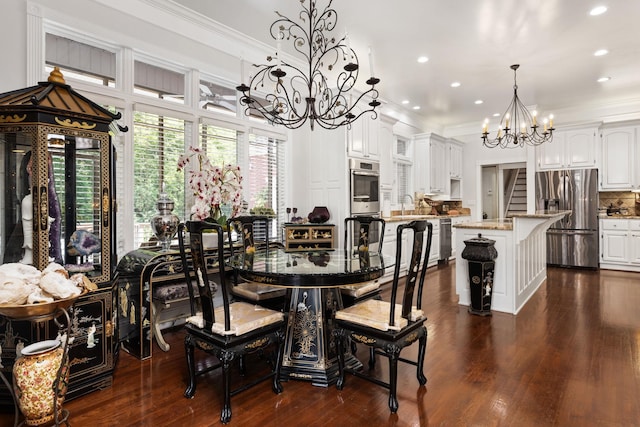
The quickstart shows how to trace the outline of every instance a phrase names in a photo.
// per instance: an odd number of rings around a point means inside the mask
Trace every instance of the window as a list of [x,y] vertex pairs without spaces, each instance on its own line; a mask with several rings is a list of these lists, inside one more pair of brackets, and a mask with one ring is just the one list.
[[199,87],[199,102],[198,106],[203,109],[213,111],[227,115],[236,116],[237,106],[236,102],[237,98],[237,92],[235,89],[227,88],[223,86],[203,80],[200,80]]
[[284,142],[275,138],[256,134],[249,134],[248,161],[248,172],[244,174],[243,192],[249,205],[249,209],[258,208],[271,208],[276,215],[271,227],[271,238],[279,238],[278,231],[284,221],[284,198]]
[[[244,116],[246,107],[238,105],[238,92],[218,76],[205,75],[198,70],[169,63],[160,58],[138,54],[137,46],[113,46],[106,42],[89,40],[82,34],[70,35],[69,30],[52,24],[46,35],[45,68],[49,71],[58,66],[66,78],[89,83],[81,86],[87,97],[92,98],[94,93],[101,95],[103,102],[118,106],[127,122],[132,118],[133,126],[121,137],[114,138],[114,144],[120,159],[116,164],[116,192],[121,208],[117,215],[118,227],[118,254],[137,248],[153,236],[150,223],[151,218],[158,213],[157,202],[159,194],[164,190],[174,202],[174,213],[183,221],[189,219],[194,197],[188,189],[183,171],[177,171],[177,161],[189,145],[199,145],[215,165],[236,164],[241,167],[243,178],[243,196],[249,207],[270,207],[276,214],[272,229],[272,237],[279,238],[279,226],[286,218],[284,203],[284,142],[278,133],[268,134],[266,130],[248,132],[247,121],[239,121],[237,117]],[[249,116],[250,123],[266,123],[265,118]],[[131,163],[121,160],[131,151],[134,157]],[[119,87],[117,77],[124,82],[133,82],[129,87]],[[135,56],[119,53],[131,50]],[[199,85],[190,85],[192,78]],[[104,87],[114,88],[105,92]]]
[[[213,165],[220,166],[227,164],[238,165],[238,160],[237,149],[238,131],[205,123],[200,124],[200,147],[203,149]],[[231,206],[222,206],[221,210],[225,216],[229,217],[231,213]],[[193,202],[191,195],[187,194],[187,206],[191,206]],[[241,169],[243,177],[247,174]]]
[[185,150],[185,121],[179,119],[143,112],[135,112],[133,133],[134,141],[134,243],[136,248],[146,241],[153,235],[150,225],[150,220],[157,212],[156,204],[158,197],[164,186],[165,191],[175,204],[173,212],[183,220],[189,216],[185,210],[185,189],[184,174],[177,170],[178,158]]
[[395,175],[395,184],[394,188],[396,192],[395,197],[396,203],[402,204],[406,194],[411,194],[411,186],[412,164],[411,158],[409,156],[409,142],[406,138],[397,137],[395,143],[394,157],[393,159]]
[[142,95],[161,99],[180,104],[184,104],[185,86],[185,74],[177,72],[139,61],[134,61],[134,92]]
[[46,48],[46,69],[48,73],[56,66],[60,68],[65,78],[70,78],[93,84],[114,87],[116,76],[116,54],[111,51],[57,35],[47,33],[45,38]]

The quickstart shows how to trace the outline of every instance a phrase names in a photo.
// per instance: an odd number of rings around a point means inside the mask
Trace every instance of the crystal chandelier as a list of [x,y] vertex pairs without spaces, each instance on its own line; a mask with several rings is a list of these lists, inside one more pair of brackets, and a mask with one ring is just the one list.
[[496,138],[490,140],[488,130],[489,122],[486,118],[483,124],[482,137],[483,143],[486,147],[493,148],[497,147],[504,148],[522,147],[526,144],[536,146],[546,142],[552,141],[554,128],[553,125],[553,114],[543,120],[543,127],[542,132],[539,132],[540,127],[537,121],[537,112],[535,111],[531,114],[520,100],[517,94],[516,70],[520,67],[517,63],[510,67],[514,72],[514,96],[510,104],[501,119]]
[[[246,107],[245,114],[262,116],[272,123],[295,129],[301,127],[308,119],[312,131],[315,123],[327,130],[350,124],[364,114],[370,113],[374,120],[377,116],[375,108],[379,106],[378,91],[374,86],[381,81],[373,75],[373,69],[371,65],[371,76],[365,83],[371,87],[358,96],[350,93],[358,78],[359,71],[358,58],[350,46],[347,34],[338,40],[329,34],[337,25],[337,12],[331,8],[332,0],[320,14],[315,0],[310,0],[308,8],[305,0],[300,0],[303,9],[299,15],[301,25],[275,11],[279,18],[270,26],[270,34],[276,41],[277,51],[275,57],[267,55],[268,64],[254,65],[258,70],[247,87],[243,82],[236,89],[241,92],[240,103]],[[280,45],[283,40],[292,42],[295,50],[305,58],[304,70],[281,59]],[[269,92],[263,99],[251,92]]]

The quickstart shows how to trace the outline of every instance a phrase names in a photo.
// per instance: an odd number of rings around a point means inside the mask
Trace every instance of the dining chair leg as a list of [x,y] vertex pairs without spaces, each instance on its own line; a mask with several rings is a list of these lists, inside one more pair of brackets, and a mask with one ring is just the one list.
[[337,354],[338,368],[338,378],[336,384],[337,390],[342,390],[344,386],[345,378],[345,360],[344,356],[345,346],[345,331],[340,329],[333,330],[333,333],[335,338]]
[[276,335],[277,336],[278,344],[277,343],[278,348],[275,363],[275,370],[273,380],[272,388],[275,394],[280,394],[283,390],[281,383],[281,376],[280,376],[284,353],[284,344],[285,340],[284,333],[278,331]]
[[196,390],[196,373],[194,351],[195,344],[193,342],[191,337],[188,334],[185,338],[185,351],[187,364],[188,374],[188,384],[186,389],[183,395],[188,398],[192,398],[195,394]]
[[419,346],[417,358],[417,378],[420,385],[426,384],[427,380],[426,376],[424,374],[424,361],[426,353],[427,337],[427,333],[426,328],[422,328],[422,332],[419,338]]
[[222,367],[222,385],[223,389],[224,401],[220,419],[223,424],[229,423],[232,415],[231,404],[230,377],[231,363],[233,359],[233,354],[226,351],[222,351],[218,356],[220,360]]
[[388,348],[386,351],[389,357],[389,379],[390,377],[389,385],[389,398],[388,405],[392,413],[396,413],[399,405],[397,399],[397,372],[399,356],[400,352],[400,348],[396,347]]

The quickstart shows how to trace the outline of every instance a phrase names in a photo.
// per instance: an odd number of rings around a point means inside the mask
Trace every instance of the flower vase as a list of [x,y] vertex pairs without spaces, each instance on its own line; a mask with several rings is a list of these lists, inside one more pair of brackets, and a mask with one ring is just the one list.
[[[56,415],[54,411],[58,412],[57,416],[62,417],[62,406],[66,393],[69,375],[69,367],[64,348],[59,340],[46,340],[24,347],[21,356],[15,360],[13,368],[13,386],[16,400],[21,411],[25,417],[25,424],[31,426],[38,426],[53,421]],[[64,358],[65,365],[60,367]]]
[[151,228],[156,237],[161,244],[161,249],[164,253],[170,249],[171,241],[176,234],[179,223],[180,222],[179,217],[172,212],[174,208],[174,203],[163,189],[157,201],[157,205],[158,213],[151,220]]

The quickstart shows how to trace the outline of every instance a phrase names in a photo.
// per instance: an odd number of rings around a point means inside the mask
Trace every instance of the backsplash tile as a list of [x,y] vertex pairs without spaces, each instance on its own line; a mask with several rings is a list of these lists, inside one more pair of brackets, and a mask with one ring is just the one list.
[[615,208],[627,208],[630,215],[640,215],[640,194],[631,192],[599,192],[599,207],[602,211],[611,206]]

